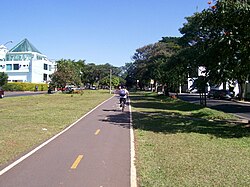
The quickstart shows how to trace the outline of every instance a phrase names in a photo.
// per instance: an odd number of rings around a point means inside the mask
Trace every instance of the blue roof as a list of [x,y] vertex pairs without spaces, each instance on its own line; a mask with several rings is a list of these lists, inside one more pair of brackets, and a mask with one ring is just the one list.
[[34,47],[35,46],[31,44],[28,40],[29,39],[24,38],[26,39],[23,40],[10,50],[9,52],[36,52],[42,54],[41,52]]

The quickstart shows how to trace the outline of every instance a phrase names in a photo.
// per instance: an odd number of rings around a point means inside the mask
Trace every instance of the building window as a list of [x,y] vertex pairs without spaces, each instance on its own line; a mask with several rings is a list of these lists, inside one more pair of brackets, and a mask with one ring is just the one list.
[[14,56],[12,55],[6,55],[6,60],[9,61],[13,61]]
[[53,70],[52,69],[52,66],[50,64],[49,66],[49,71]]
[[43,81],[47,81],[47,74],[43,74]]
[[6,70],[12,70],[12,64],[6,64]]
[[24,61],[27,60],[27,55],[25,54],[24,53],[23,58]]
[[19,70],[19,64],[13,64],[13,70]]
[[43,57],[38,55],[37,56],[37,60],[43,60]]
[[23,80],[12,80],[12,82],[23,82]]
[[16,55],[18,54],[14,55],[14,61],[20,61],[22,57],[20,56],[22,55]]
[[48,70],[48,64],[44,64],[44,70]]

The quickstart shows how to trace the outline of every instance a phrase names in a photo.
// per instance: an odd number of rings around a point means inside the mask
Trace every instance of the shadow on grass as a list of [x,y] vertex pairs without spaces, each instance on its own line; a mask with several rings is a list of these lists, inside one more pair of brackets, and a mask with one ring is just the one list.
[[[175,100],[164,97],[152,96],[130,96],[130,98],[133,102],[130,104],[134,107],[136,111],[133,111],[133,122],[134,128],[148,131],[152,131],[158,133],[172,134],[179,133],[194,133],[207,134],[212,136],[210,137],[227,138],[233,138],[250,137],[250,128],[245,127],[244,124],[235,124],[227,122],[219,121],[221,122],[212,121],[203,118],[209,117],[210,114],[207,112],[200,111],[203,107],[189,103],[178,100]],[[124,128],[130,128],[129,122],[129,113],[127,108],[127,112],[117,112],[116,114],[108,115],[106,119],[101,121],[106,121],[111,124],[120,126]],[[194,112],[187,115],[183,115],[175,111],[183,111]],[[161,111],[153,111],[155,109],[161,109]],[[145,109],[153,109],[153,110],[148,111]]]
[[[198,105],[190,105],[190,103],[181,101],[179,100],[172,100],[169,98],[164,97],[166,96],[153,96],[149,97],[145,96],[130,96],[131,101],[132,100],[139,101],[138,103],[133,103],[133,107],[138,108],[142,108],[161,109],[170,110],[189,111],[193,111],[198,110],[203,108],[202,106]],[[167,101],[168,102],[165,106],[163,103]]]
[[133,124],[136,129],[140,129],[148,131],[153,131],[153,132],[169,134],[182,133],[193,133],[208,134],[220,138],[235,138],[250,137],[250,129],[246,128],[242,125],[237,125],[224,122],[215,122],[209,121],[205,119],[197,120],[198,119],[187,118],[180,116],[171,115],[171,113],[163,112],[152,113],[148,113],[133,112]]
[[212,106],[210,107],[217,110],[222,110],[227,113],[235,113],[235,111],[240,111],[240,113],[249,113],[250,109],[250,106],[245,105],[231,104],[231,102],[229,106],[229,104],[223,104]]
[[[236,124],[223,121],[218,122],[216,121],[211,121],[205,118],[212,114],[200,110],[204,107],[190,103],[177,100],[170,99],[165,97],[153,96],[129,96],[132,101],[131,105],[137,111],[133,111],[133,125],[135,129],[141,129],[147,131],[152,131],[158,133],[170,134],[181,133],[194,133],[207,134],[212,136],[210,137],[225,138],[235,138],[250,137],[250,128],[245,127],[244,124]],[[123,128],[130,128],[129,112],[127,107],[125,112],[118,111],[117,109],[115,114],[113,113],[107,116],[107,118],[101,121],[111,124],[119,126]],[[182,115],[176,111],[190,112],[190,115]],[[111,110],[104,109],[105,112],[109,112]],[[159,109],[162,111],[154,111],[154,109]],[[146,111],[151,108],[153,110]]]

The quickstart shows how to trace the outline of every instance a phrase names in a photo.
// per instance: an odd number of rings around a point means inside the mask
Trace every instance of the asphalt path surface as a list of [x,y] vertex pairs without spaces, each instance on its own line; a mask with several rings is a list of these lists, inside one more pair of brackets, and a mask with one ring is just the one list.
[[[207,107],[218,110],[228,113],[234,114],[243,118],[250,120],[250,103],[244,102],[246,103],[233,101],[215,99],[211,99],[207,98]],[[200,98],[198,94],[179,94],[178,97],[183,100],[186,101],[198,104],[200,104]]]
[[54,139],[22,161],[4,173],[0,177],[0,186],[7,187],[56,187],[61,186],[80,187],[126,187],[130,186],[130,168],[131,164],[130,151],[130,118],[129,107],[126,106],[125,111],[121,112],[118,101],[118,97],[113,97],[104,103],[89,114],[74,124],[66,131]]

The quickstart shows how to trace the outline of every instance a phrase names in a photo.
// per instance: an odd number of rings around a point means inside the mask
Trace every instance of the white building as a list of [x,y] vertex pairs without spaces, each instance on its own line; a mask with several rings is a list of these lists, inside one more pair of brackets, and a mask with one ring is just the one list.
[[9,51],[7,49],[4,45],[0,45],[0,72],[4,72],[8,74],[8,82],[21,82],[42,83],[46,83],[50,81],[49,75],[55,72],[56,63],[50,60],[33,46],[27,39],[24,39]]
[[[236,96],[239,92],[239,87],[237,82],[235,80],[232,85],[231,83],[230,85],[229,81],[227,82],[223,84],[223,83],[219,85],[213,86],[208,86],[207,91],[210,91],[212,89],[225,89],[229,90],[229,87],[234,87],[234,91]],[[193,78],[188,78],[187,84],[188,90],[192,90],[191,88],[192,88],[194,81],[195,79],[196,81],[197,77],[191,77]],[[196,75],[201,76],[205,76],[205,75],[204,71],[205,73],[206,68],[202,66],[198,67],[198,74]],[[198,90],[193,90],[195,91],[196,91]]]
[[0,45],[0,61],[4,61],[6,57],[6,54],[8,51],[7,47],[3,45]]

